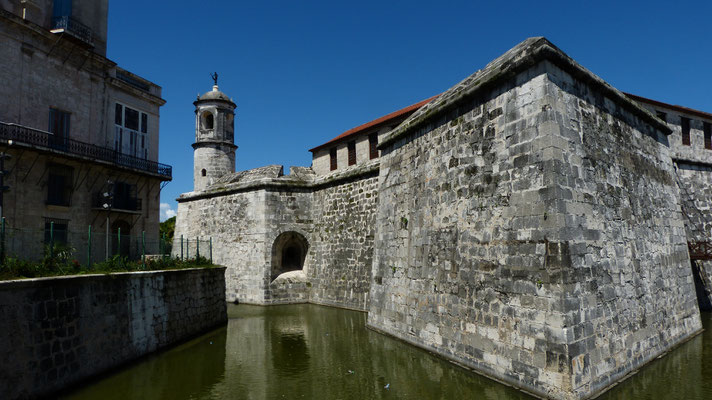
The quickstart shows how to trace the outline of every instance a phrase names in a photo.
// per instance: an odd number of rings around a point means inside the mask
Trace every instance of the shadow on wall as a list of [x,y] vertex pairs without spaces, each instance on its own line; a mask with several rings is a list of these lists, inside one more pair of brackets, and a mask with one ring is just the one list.
[[280,234],[275,240],[272,247],[271,278],[273,282],[282,273],[304,269],[303,268],[309,246],[309,244],[305,237],[299,233],[292,231],[288,231]]

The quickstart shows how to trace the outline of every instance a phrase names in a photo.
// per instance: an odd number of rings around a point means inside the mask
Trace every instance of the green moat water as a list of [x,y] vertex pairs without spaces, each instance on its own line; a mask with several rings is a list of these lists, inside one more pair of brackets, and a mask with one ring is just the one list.
[[[461,368],[417,348],[365,328],[366,313],[309,305],[276,306],[266,307],[229,305],[229,322],[227,326],[110,375],[63,397],[67,399],[395,399],[530,399],[527,395]],[[663,358],[648,365],[632,377],[603,395],[600,399],[712,399],[712,313],[703,313],[703,321],[706,331],[678,348]]]

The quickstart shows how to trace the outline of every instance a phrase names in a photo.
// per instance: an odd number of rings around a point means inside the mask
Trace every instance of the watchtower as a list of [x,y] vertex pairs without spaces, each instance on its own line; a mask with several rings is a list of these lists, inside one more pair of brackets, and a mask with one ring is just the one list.
[[198,97],[194,103],[196,118],[195,141],[192,145],[194,149],[194,191],[203,190],[221,176],[235,171],[235,152],[237,147],[234,143],[234,111],[237,105],[224,93],[219,91],[217,83],[217,73],[213,78],[215,82],[212,90]]

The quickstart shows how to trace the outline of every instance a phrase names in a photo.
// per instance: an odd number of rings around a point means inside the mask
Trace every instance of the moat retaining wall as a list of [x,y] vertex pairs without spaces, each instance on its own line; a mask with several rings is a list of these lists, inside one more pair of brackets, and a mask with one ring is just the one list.
[[45,396],[115,367],[223,324],[227,322],[224,274],[225,268],[219,268],[124,273],[32,279],[0,282],[0,391],[5,399],[24,399]]
[[663,125],[541,39],[529,40],[449,91],[404,122],[383,144],[369,326],[470,366],[486,374],[546,397],[573,399],[589,397],[701,329],[687,251],[684,224]]

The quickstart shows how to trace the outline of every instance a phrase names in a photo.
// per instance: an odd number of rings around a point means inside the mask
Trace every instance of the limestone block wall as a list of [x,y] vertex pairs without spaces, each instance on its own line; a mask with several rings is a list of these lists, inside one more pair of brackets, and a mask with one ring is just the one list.
[[[228,145],[215,142],[206,143],[199,142],[194,145],[194,191],[203,190],[208,186],[216,182],[216,179],[234,172],[235,164],[235,150]],[[202,175],[202,170],[205,170],[205,176]]]
[[374,236],[376,221],[375,212],[378,196],[377,170],[348,181],[314,191],[312,203],[313,239],[312,253],[308,276],[311,284],[310,301],[316,303],[351,308],[365,311],[368,310]]
[[[377,200],[378,163],[371,163],[348,170],[345,174],[338,173],[315,179],[315,175],[297,167],[289,176],[282,176],[280,167],[270,166],[223,176],[220,181],[205,191],[189,193],[179,200],[173,256],[180,256],[180,237],[207,240],[212,237],[214,262],[227,267],[227,300],[258,304],[276,304],[310,302],[363,310],[367,310],[375,224],[375,207]],[[279,235],[293,233],[305,238],[307,250],[301,274],[291,274],[286,279],[273,279],[273,265],[283,254],[276,243]]]
[[567,342],[567,368],[571,374],[570,389],[574,397],[583,397],[597,392],[701,329],[687,247],[687,238],[668,140],[663,133],[585,83],[552,64],[548,68],[551,91],[556,100],[552,105],[560,122],[557,146],[562,152],[557,156],[560,174],[556,177],[558,207],[565,211],[561,240],[567,247],[567,260],[561,276],[563,295],[562,302]]
[[[212,237],[214,263],[228,267],[225,274],[227,302],[237,300],[248,303],[262,303],[265,298],[265,276],[269,276],[264,262],[267,258],[266,249],[271,245],[266,242],[265,209],[265,190],[260,189],[221,196],[202,198],[179,202],[178,206],[175,235],[172,250],[173,257],[180,257],[180,238],[195,240],[199,238],[206,241]],[[195,248],[191,247],[191,253],[194,258]]]
[[[272,189],[268,189],[265,193],[265,205],[264,226],[266,234],[264,253],[264,273],[262,277],[262,286],[266,288],[264,304],[302,303],[307,301],[309,288],[307,277],[311,270],[314,260],[312,226],[312,194],[310,189],[289,186]],[[303,268],[303,274],[295,279],[279,280],[272,281],[271,273],[276,259],[282,257],[281,250],[276,244],[277,237],[287,232],[294,232],[305,238],[308,244],[308,248]]]
[[5,399],[23,399],[49,395],[61,389],[152,352],[226,323],[227,317],[224,296],[224,268],[163,271],[47,278],[0,282],[0,357],[3,361],[0,365],[0,391]]
[[[676,176],[682,202],[682,210],[685,223],[687,240],[691,242],[712,242],[712,166],[687,163],[679,160],[675,165]],[[697,260],[692,268],[695,275],[698,300],[702,309],[712,309],[712,260]]]
[[560,211],[552,201],[557,194],[544,179],[554,154],[552,138],[557,122],[551,106],[544,66],[516,78],[520,85],[494,89],[483,96],[486,100],[472,100],[448,115],[382,150],[376,241],[373,266],[369,326],[471,366],[491,376],[540,392],[555,388],[568,378],[565,359],[567,342],[560,284],[562,266],[560,261],[568,251],[560,242]]
[[[441,113],[429,109],[430,121],[410,130],[383,149],[368,325],[473,367],[489,375],[542,395],[557,398],[583,398],[591,395],[702,328],[695,300],[677,188],[673,178],[672,164],[664,135],[639,118],[640,110],[626,103],[638,114],[626,113],[620,93],[614,102],[596,90],[604,83],[578,70],[587,80],[577,80],[551,62],[541,61],[495,86],[485,86]],[[462,82],[451,91],[487,80],[491,70]]]

